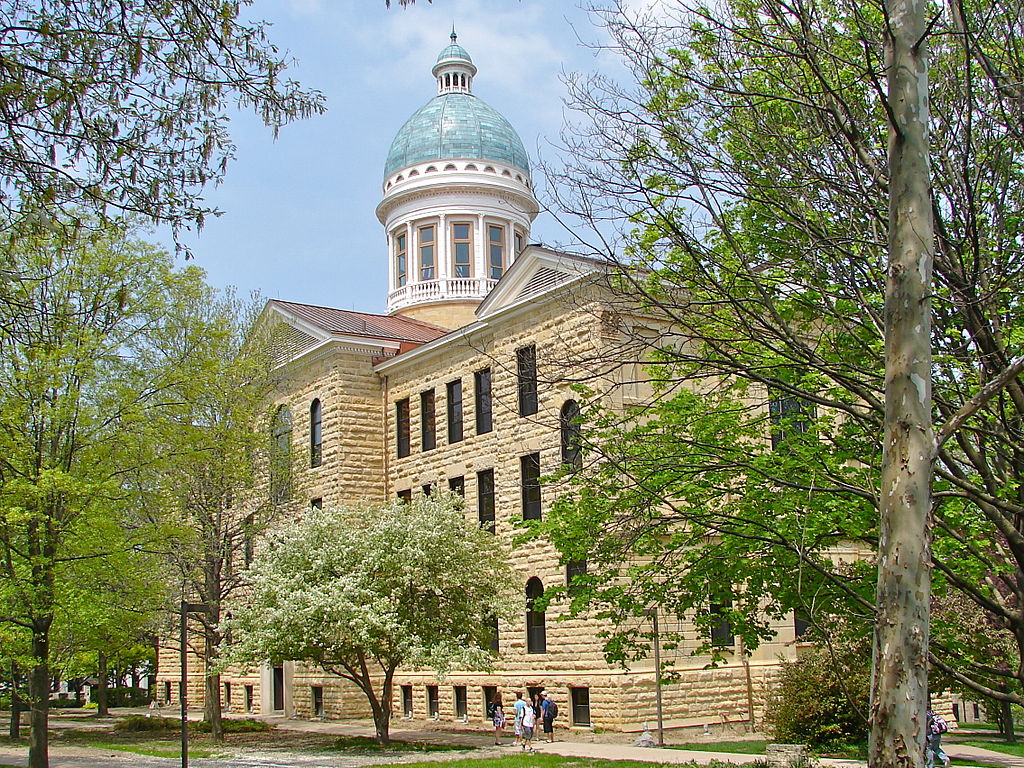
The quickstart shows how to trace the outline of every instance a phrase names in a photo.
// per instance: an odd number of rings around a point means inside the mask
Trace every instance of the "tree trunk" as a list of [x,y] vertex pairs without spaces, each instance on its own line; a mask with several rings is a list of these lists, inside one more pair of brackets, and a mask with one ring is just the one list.
[[20,698],[15,690],[12,689],[9,729],[9,737],[12,741],[20,739],[20,732],[22,705]]
[[886,0],[886,58],[889,106],[892,119],[889,129],[890,203],[889,216],[889,250],[885,306],[886,381],[884,442],[881,478],[877,602],[873,652],[869,765],[873,768],[921,768],[924,757],[931,558],[929,522],[932,464],[935,448],[931,424],[930,290],[934,247],[929,174],[928,121],[928,76],[925,44],[926,6],[923,0]]
[[109,673],[108,668],[108,656],[101,651],[98,655],[98,664],[97,677],[98,681],[96,697],[97,699],[97,713],[99,717],[109,717],[109,708],[108,695],[109,691],[108,680]]
[[30,720],[31,727],[28,768],[48,768],[48,717],[50,686],[49,667],[49,645],[48,630],[35,630],[32,643],[33,663],[29,678]]

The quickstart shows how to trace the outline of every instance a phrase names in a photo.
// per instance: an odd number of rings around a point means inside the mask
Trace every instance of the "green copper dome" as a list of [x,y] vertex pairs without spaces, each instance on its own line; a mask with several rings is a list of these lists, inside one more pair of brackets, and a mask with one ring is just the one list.
[[449,59],[459,59],[467,62],[472,63],[472,59],[466,50],[461,46],[454,42],[444,48],[438,56],[436,61],[439,62]]
[[466,93],[446,93],[432,99],[409,118],[399,131],[392,143],[385,166],[385,177],[409,165],[434,160],[465,159],[490,160],[510,165],[529,173],[529,160],[521,140],[507,120],[494,109],[473,95]]

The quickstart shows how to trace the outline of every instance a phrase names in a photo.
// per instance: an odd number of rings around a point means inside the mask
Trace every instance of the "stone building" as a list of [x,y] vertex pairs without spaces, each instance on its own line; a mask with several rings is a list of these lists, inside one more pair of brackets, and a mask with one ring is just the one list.
[[[444,487],[464,495],[466,514],[510,541],[522,519],[541,518],[559,490],[538,480],[574,458],[568,432],[577,408],[570,381],[602,381],[608,398],[625,405],[643,396],[643,388],[615,369],[587,370],[587,362],[615,356],[618,342],[600,283],[601,264],[530,244],[530,225],[538,212],[527,154],[511,123],[472,93],[477,69],[454,35],[432,68],[438,92],[399,129],[386,160],[381,200],[376,213],[387,235],[388,315],[375,315],[277,300],[267,302],[262,321],[282,326],[281,388],[274,436],[299,457],[289,490],[279,501],[293,509],[411,496]],[[513,552],[524,609],[518,621],[497,627],[499,661],[493,672],[455,671],[440,682],[429,672],[401,671],[396,678],[395,717],[481,723],[491,693],[548,689],[560,703],[560,726],[634,730],[655,719],[653,663],[622,669],[605,663],[596,620],[564,617],[565,607],[554,602],[542,613],[529,602],[551,585],[566,584],[586,563],[562,563],[552,547],[539,542]],[[670,652],[681,679],[663,688],[666,726],[742,724],[759,715],[766,682],[782,657],[795,658],[798,628],[792,620],[778,623],[777,638],[747,657],[737,652],[715,669],[706,668],[710,658],[691,655],[704,639],[692,625],[682,627],[691,640]],[[359,691],[317,671],[287,664],[249,676],[224,674],[222,696],[231,709],[309,717],[365,716],[368,707]],[[174,700],[175,649],[169,648],[161,662],[162,696]],[[198,665],[189,692],[201,697]]]

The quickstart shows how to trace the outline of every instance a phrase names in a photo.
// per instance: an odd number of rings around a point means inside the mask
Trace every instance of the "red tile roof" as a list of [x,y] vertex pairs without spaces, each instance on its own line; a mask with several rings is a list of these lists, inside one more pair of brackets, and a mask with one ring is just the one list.
[[276,299],[272,300],[294,315],[332,334],[353,335],[376,338],[426,343],[446,334],[449,330],[428,323],[399,316],[387,316],[284,301]]

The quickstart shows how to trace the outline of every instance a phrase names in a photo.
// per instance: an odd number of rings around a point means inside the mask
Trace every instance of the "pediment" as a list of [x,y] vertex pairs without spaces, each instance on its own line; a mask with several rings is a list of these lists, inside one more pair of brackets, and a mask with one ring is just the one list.
[[516,260],[476,310],[477,319],[483,320],[508,308],[529,302],[602,270],[602,262],[537,246],[529,246]]

